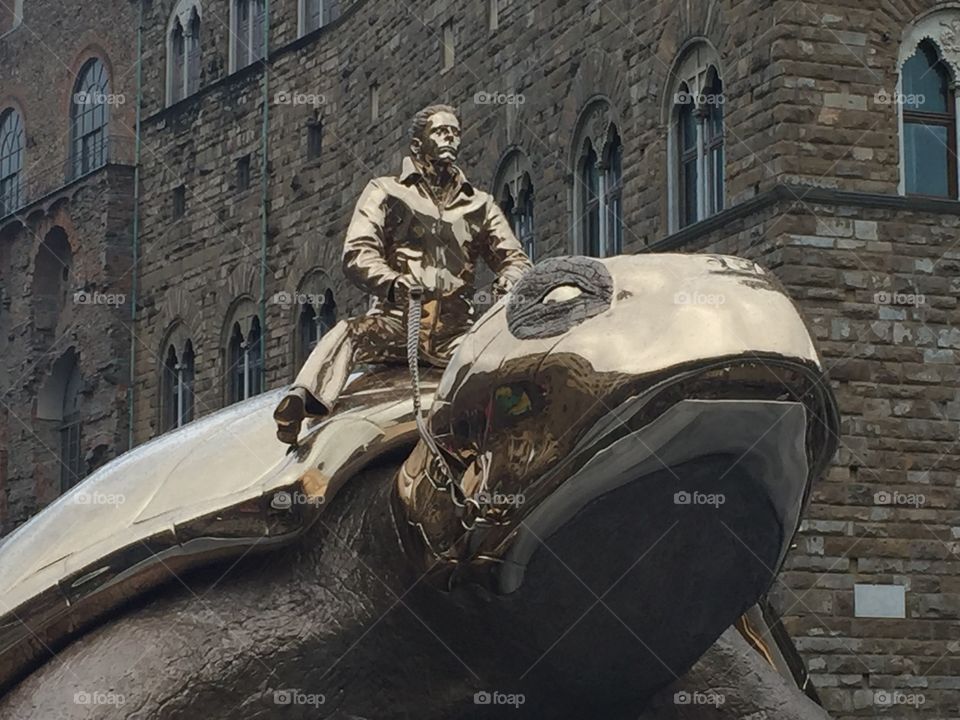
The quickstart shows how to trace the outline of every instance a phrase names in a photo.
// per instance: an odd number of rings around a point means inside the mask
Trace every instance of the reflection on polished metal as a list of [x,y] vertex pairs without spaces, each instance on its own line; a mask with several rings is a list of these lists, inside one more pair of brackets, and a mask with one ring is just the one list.
[[[270,410],[282,393],[270,392],[212,414],[132,450],[98,470],[0,543],[0,689],[61,639],[125,601],[196,566],[256,550],[265,551],[296,539],[347,479],[388,452],[411,445],[416,435],[407,376],[401,369],[384,369],[376,374],[356,374],[335,415],[314,428],[290,454],[274,438]],[[432,370],[422,380],[428,402],[439,374]]]
[[[671,527],[669,566],[696,581],[697,592],[717,592],[726,598],[722,617],[699,629],[691,661],[766,591],[792,539],[811,482],[831,458],[838,426],[835,404],[807,328],[775,279],[750,261],[712,255],[646,255],[608,258],[557,258],[540,263],[466,332],[445,370],[421,370],[422,400],[435,450],[419,439],[408,372],[402,367],[375,368],[350,382],[334,414],[311,427],[289,455],[274,439],[269,409],[280,397],[275,392],[238,404],[151,442],[113,461],[50,506],[0,545],[0,687],[6,686],[51,647],[124,601],[191,567],[292,541],[333,502],[342,485],[370,465],[397,467],[393,513],[408,561],[443,589],[477,582],[510,599],[535,577],[544,539],[552,538],[586,548],[577,532],[603,523],[639,544],[595,558],[594,567],[631,562],[659,538],[647,536],[656,521]],[[707,525],[691,519],[701,497],[721,510]],[[666,576],[654,575],[649,583],[641,602],[652,602]],[[746,551],[762,560],[763,572],[743,568]],[[689,619],[665,615],[655,620],[672,628]]]
[[[411,548],[423,547],[422,565],[447,584],[458,576],[483,581],[502,592],[515,591],[540,540],[552,534],[592,500],[667,466],[673,468],[705,456],[728,456],[751,471],[759,495],[770,505],[783,529],[777,541],[777,567],[783,560],[812,480],[832,457],[837,429],[836,408],[805,324],[774,278],[753,263],[730,257],[665,255],[606,259],[560,258],[540,263],[465,339],[443,375],[428,422],[445,458],[441,464],[422,442],[403,466],[397,483],[418,541]],[[446,466],[456,466],[460,502],[446,502],[437,491],[449,484],[436,476]],[[472,506],[479,515],[464,523]],[[552,299],[561,290],[565,300]]]

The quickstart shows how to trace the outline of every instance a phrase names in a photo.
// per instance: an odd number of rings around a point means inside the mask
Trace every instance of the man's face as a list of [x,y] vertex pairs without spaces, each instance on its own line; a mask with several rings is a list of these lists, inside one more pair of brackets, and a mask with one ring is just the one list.
[[431,116],[420,140],[420,153],[424,158],[436,163],[451,164],[455,162],[458,156],[461,139],[459,120],[450,112],[439,112]]

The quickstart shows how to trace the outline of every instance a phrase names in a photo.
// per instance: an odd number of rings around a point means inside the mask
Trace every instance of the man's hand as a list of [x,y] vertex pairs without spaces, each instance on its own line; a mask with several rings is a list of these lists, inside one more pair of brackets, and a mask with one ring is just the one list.
[[492,286],[492,291],[496,299],[502,297],[508,293],[512,287],[514,283],[501,276],[496,279]]
[[415,278],[410,275],[403,274],[398,276],[393,282],[389,291],[388,296],[388,301],[404,304],[407,302],[412,288],[422,288]]

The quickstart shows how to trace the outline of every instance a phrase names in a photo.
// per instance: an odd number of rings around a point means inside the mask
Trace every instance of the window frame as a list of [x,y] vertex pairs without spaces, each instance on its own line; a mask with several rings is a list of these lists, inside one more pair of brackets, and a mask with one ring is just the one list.
[[341,11],[339,0],[298,0],[298,27],[297,38],[302,37],[334,22],[340,17]]
[[183,341],[181,349],[178,353],[177,346],[178,342],[171,340],[162,364],[161,395],[161,432],[167,432],[179,428],[193,420],[195,409],[195,355],[191,340]]
[[[67,179],[71,181],[93,172],[105,166],[108,162],[110,77],[105,62],[100,58],[95,56],[86,61],[78,74],[71,97],[69,118],[71,143]],[[92,91],[99,94],[102,102],[90,102],[92,109],[81,109],[77,98],[82,94],[86,96]],[[86,128],[88,119],[90,127]]]
[[16,107],[7,107],[0,114],[0,217],[4,217],[17,211],[24,205],[23,172],[26,138],[22,115]]
[[267,0],[230,0],[230,30],[228,61],[230,74],[234,73],[265,59],[269,50],[264,38],[264,29],[268,22],[269,5]]
[[[671,234],[720,213],[726,208],[726,119],[723,74],[716,50],[706,40],[699,40],[680,51],[671,71],[671,79],[665,99],[665,118],[668,125],[668,227]],[[694,123],[693,145],[687,145],[686,121]],[[714,123],[718,118],[719,132],[714,132]],[[694,192],[691,198],[691,185]]]
[[[596,96],[585,105],[576,125],[570,165],[574,170],[571,177],[572,243],[574,253],[603,258],[623,252],[623,245],[626,228],[623,220],[623,163],[624,147],[618,115],[612,103],[604,96]],[[614,151],[620,167],[615,168],[611,161]],[[614,208],[618,202],[619,212]]]
[[532,179],[533,172],[527,155],[519,147],[512,147],[504,155],[499,164],[493,181],[494,197],[498,206],[506,217],[513,233],[531,260],[537,256],[535,215],[536,189]]
[[[958,127],[957,96],[953,71],[946,59],[939,44],[929,38],[924,38],[914,46],[913,51],[900,66],[898,76],[898,87],[897,98],[903,97],[904,84],[904,69],[906,62],[913,58],[926,45],[931,49],[936,57],[936,63],[942,66],[946,75],[946,112],[941,113],[908,109],[905,102],[897,102],[899,116],[901,183],[901,194],[908,197],[954,200],[958,200],[958,178],[957,141]],[[947,195],[938,195],[909,191],[907,184],[907,171],[908,167],[906,130],[908,126],[933,127],[942,127],[946,129],[947,141],[946,148]]]
[[225,401],[228,405],[247,400],[263,392],[265,387],[265,381],[261,345],[264,339],[259,316],[255,313],[249,312],[245,314],[238,314],[231,324],[226,346],[226,357],[227,367],[224,376],[227,380]]
[[82,445],[82,415],[80,411],[80,391],[82,383],[78,356],[74,355],[70,371],[65,380],[61,420],[58,429],[60,445],[60,488],[62,493],[77,485],[84,477],[82,464],[83,460]]

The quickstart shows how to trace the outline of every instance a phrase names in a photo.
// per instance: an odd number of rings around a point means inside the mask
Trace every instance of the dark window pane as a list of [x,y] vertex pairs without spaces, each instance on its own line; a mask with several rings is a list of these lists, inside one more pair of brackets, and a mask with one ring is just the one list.
[[339,0],[323,0],[323,24],[327,24],[339,18],[340,14],[340,4]]
[[180,425],[191,421],[194,416],[194,355],[191,342],[187,341],[184,352],[184,356],[181,364],[180,381],[182,385],[183,401],[183,407]]
[[697,126],[693,104],[682,105],[679,115],[680,136],[681,144],[681,151],[686,151],[695,150],[697,141]]
[[161,431],[164,432],[177,427],[178,415],[178,360],[175,349],[172,345],[168,347],[168,352],[164,362],[162,382],[162,422]]
[[19,209],[21,202],[21,174],[23,159],[24,134],[19,113],[12,109],[8,109],[3,115],[0,124],[0,215],[5,215]]
[[316,159],[320,157],[322,152],[323,130],[323,125],[321,119],[308,124],[307,129],[307,155],[308,159]]
[[948,128],[944,126],[936,126],[911,123],[904,124],[905,176],[907,193],[944,197],[949,196]]
[[262,392],[262,382],[261,343],[262,341],[260,324],[258,318],[253,318],[251,325],[251,329],[247,339],[247,347],[246,351],[249,370],[248,384],[249,390],[249,394],[245,397],[251,397]]
[[189,40],[187,44],[186,60],[187,66],[187,93],[192,94],[198,90],[200,81],[201,60],[200,43],[200,20],[195,9],[191,18]]
[[235,402],[244,398],[245,393],[244,372],[243,338],[239,323],[235,323],[232,332],[228,350],[228,358],[229,366],[228,375],[230,382],[228,397],[229,402]]
[[915,54],[904,64],[902,72],[902,85],[906,109],[926,112],[945,113],[950,112],[949,104],[949,73],[939,57],[935,46],[927,41],[919,45]]
[[312,305],[308,303],[302,307],[298,320],[300,339],[300,356],[298,359],[300,366],[304,363],[318,341],[318,331],[316,313]]
[[581,168],[582,217],[583,239],[583,252],[588,255],[595,256],[600,256],[600,238],[599,175],[597,165],[597,157],[591,146],[587,151],[582,161]]
[[621,209],[622,187],[622,145],[618,136],[614,138],[608,151],[605,184],[606,199],[605,204],[607,215],[606,227],[607,233],[605,255],[618,255],[622,250],[622,213]]
[[698,184],[697,161],[696,158],[683,163],[681,169],[681,227],[697,222],[698,216]]
[[250,62],[264,58],[264,38],[265,14],[266,13],[265,0],[253,0],[253,17],[251,57]]
[[324,302],[320,310],[319,323],[319,337],[321,337],[336,324],[337,310],[332,291],[328,289],[324,294]]
[[99,59],[91,59],[82,69],[71,100],[71,129],[73,140],[73,154],[69,179],[76,178],[101,166],[106,162],[106,132],[108,116],[107,109],[109,86],[105,68]]
[[711,166],[711,170],[713,174],[713,189],[712,212],[716,212],[724,208],[724,149],[721,144],[719,147],[713,149],[710,156]]

